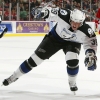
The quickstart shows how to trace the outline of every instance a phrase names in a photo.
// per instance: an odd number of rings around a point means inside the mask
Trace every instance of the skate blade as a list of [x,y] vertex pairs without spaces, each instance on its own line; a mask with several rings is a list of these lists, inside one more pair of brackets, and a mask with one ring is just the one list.
[[76,91],[72,91],[73,95],[76,95]]
[[73,94],[76,95],[76,92],[74,90]]

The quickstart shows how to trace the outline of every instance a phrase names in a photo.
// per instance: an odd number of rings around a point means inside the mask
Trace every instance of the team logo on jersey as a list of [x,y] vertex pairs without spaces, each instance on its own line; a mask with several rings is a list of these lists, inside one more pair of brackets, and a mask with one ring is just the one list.
[[67,15],[67,11],[61,9],[60,12],[62,15]]
[[91,38],[93,34],[94,36],[94,31],[90,28],[88,28],[88,32],[90,36]]
[[67,30],[64,28],[63,29],[61,32],[61,37],[65,40],[70,40],[70,41],[74,40],[75,41],[77,39],[76,34],[72,33],[71,31]]
[[55,14],[55,16],[58,12],[58,9],[56,8],[52,8],[51,13]]

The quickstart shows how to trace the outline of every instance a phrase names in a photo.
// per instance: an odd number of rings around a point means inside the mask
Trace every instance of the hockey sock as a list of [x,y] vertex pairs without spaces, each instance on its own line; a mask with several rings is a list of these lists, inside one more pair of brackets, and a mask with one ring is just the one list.
[[22,73],[27,73],[33,69],[29,66],[29,65],[27,61],[25,60],[20,66],[20,71],[21,69]]
[[76,82],[76,78],[79,70],[79,67],[74,68],[74,69],[67,67],[68,78],[69,82],[75,83]]

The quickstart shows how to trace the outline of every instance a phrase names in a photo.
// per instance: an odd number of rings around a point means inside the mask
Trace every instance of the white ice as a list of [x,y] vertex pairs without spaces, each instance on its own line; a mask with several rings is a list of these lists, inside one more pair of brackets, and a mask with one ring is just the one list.
[[[99,100],[100,98],[100,68],[99,64],[100,60],[100,44],[99,46],[100,40],[100,36],[98,36],[98,48],[97,55],[98,59],[97,64],[97,69],[94,71],[88,71],[86,67],[84,65],[84,59],[85,57],[83,48],[82,46],[80,57],[79,55],[80,63],[79,61],[80,68],[78,76],[77,81],[78,90],[75,95],[70,91],[68,83],[68,79],[66,69],[65,56],[62,50],[58,52],[54,55],[48,60],[45,60],[42,64],[35,68],[30,72],[28,74],[24,75],[17,80],[17,81],[13,83],[8,86],[2,86],[0,88],[0,100],[46,100]],[[0,39],[0,84],[2,85],[2,81],[6,78],[10,76],[19,66],[24,60],[30,57],[30,56],[34,51],[42,40],[43,37],[2,37],[4,38]]]

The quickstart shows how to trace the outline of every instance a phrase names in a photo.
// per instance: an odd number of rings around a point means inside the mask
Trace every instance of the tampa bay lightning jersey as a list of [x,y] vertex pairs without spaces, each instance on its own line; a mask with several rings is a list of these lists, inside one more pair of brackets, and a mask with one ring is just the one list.
[[95,33],[89,25],[84,22],[86,21],[84,21],[82,26],[77,29],[76,31],[72,30],[70,23],[70,15],[71,11],[69,10],[67,10],[59,8],[49,8],[51,7],[47,8],[49,11],[48,18],[47,16],[46,21],[50,21],[48,22],[52,21],[56,22],[56,25],[52,28],[51,32],[52,34],[56,34],[62,39],[66,41],[70,41],[75,42],[82,43],[85,50],[89,49],[93,49],[96,53],[97,49],[97,39]]

